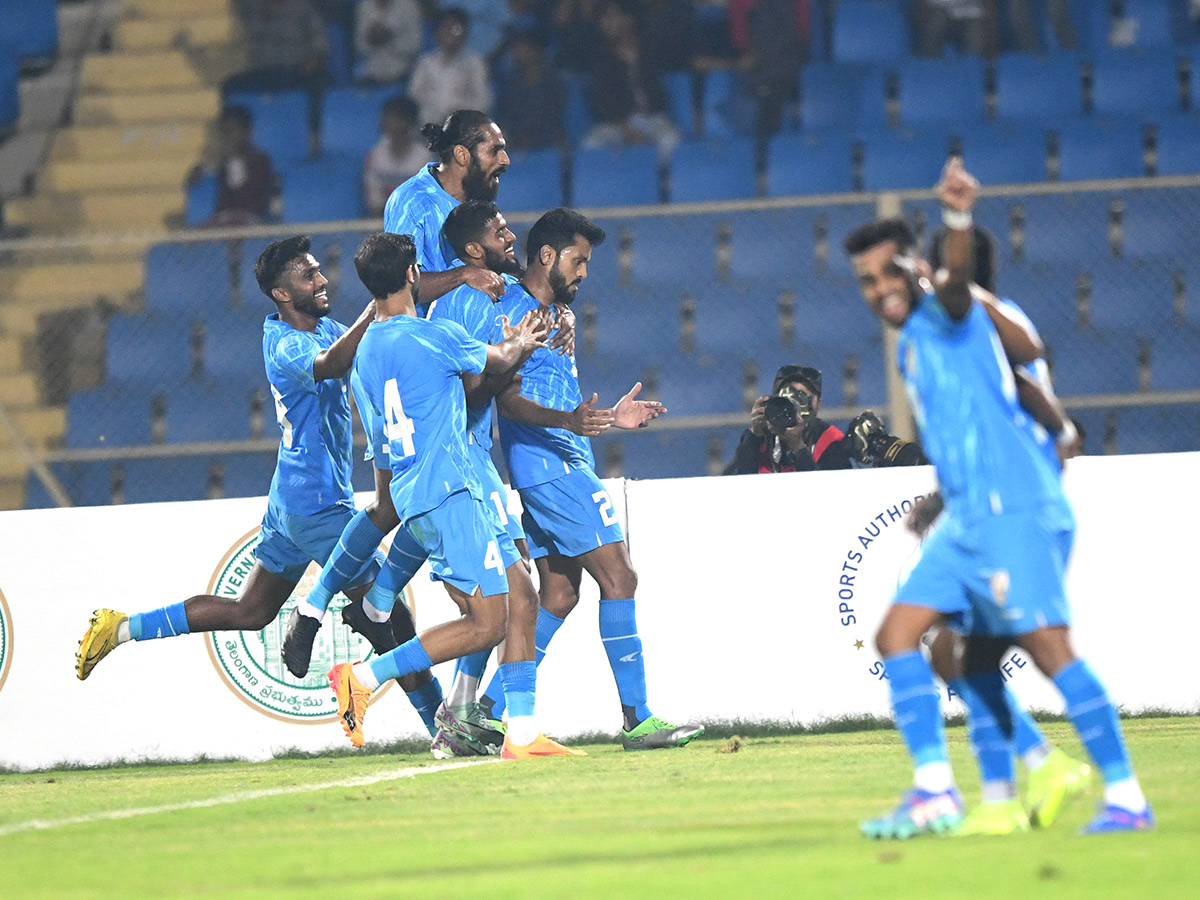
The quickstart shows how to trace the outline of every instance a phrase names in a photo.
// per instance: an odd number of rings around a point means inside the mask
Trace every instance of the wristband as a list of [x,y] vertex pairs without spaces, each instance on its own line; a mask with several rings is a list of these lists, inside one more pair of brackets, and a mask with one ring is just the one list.
[[971,211],[959,211],[947,208],[943,208],[941,213],[943,222],[946,227],[953,230],[967,230],[972,228],[973,224],[973,217]]
[[1056,436],[1056,444],[1060,447],[1066,448],[1075,442],[1078,437],[1078,432],[1073,422],[1068,418],[1064,418],[1064,426]]

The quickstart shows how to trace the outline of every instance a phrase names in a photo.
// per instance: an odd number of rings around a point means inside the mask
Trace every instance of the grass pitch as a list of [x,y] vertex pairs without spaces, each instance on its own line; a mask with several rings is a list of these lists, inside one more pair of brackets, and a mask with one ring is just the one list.
[[[910,778],[906,756],[894,731],[697,741],[683,750],[625,754],[613,745],[591,746],[587,759],[555,759],[443,769],[427,755],[342,756],[261,763],[213,763],[0,775],[0,898],[338,898],[632,898],[971,898],[1194,898],[1200,890],[1200,717],[1127,720],[1126,733],[1142,781],[1155,806],[1160,826],[1154,833],[1083,838],[1076,835],[1100,795],[1096,785],[1048,831],[1000,838],[921,838],[899,843],[873,843],[859,836],[856,822],[890,807]],[[955,766],[970,806],[979,794],[961,728],[949,730]],[[1081,753],[1067,725],[1051,724],[1046,733],[1072,755]],[[406,767],[423,770],[407,778],[396,775]]]

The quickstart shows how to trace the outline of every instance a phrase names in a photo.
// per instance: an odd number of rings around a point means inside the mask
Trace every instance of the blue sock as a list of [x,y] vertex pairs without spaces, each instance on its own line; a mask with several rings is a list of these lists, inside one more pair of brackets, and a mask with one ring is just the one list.
[[1076,659],[1053,678],[1066,703],[1067,714],[1089,754],[1100,771],[1106,784],[1132,777],[1132,766],[1123,738],[1117,713],[1102,685],[1083,659]]
[[948,761],[943,722],[940,707],[940,691],[935,685],[932,670],[920,652],[914,650],[885,659],[891,705],[894,712],[897,728],[904,740],[916,766]]
[[393,608],[397,596],[411,580],[429,555],[414,539],[405,528],[400,528],[396,533],[382,569],[364,599],[379,611],[388,612]]
[[533,660],[500,664],[499,673],[503,680],[503,690],[510,716],[533,716],[535,707],[536,677],[536,665]]
[[415,637],[382,656],[374,657],[367,662],[372,672],[381,684],[405,675],[431,668],[432,661],[421,644],[419,637]]
[[616,682],[621,705],[632,708],[634,714],[639,722],[652,716],[647,704],[647,694],[642,647],[635,620],[635,601],[631,599],[601,600],[599,606],[599,630]]
[[322,611],[326,609],[331,598],[340,591],[346,588],[362,570],[385,536],[371,521],[364,510],[360,510],[350,520],[321,572],[317,583],[305,599],[309,604]]
[[432,677],[428,683],[411,692],[405,693],[414,708],[419,714],[431,737],[436,736],[437,728],[434,722],[434,716],[443,699],[443,693],[437,677]]
[[[550,642],[565,620],[539,608],[536,625],[535,644],[535,663],[539,665],[545,656]],[[497,671],[483,695],[484,699],[492,703],[492,718],[502,719],[505,711],[505,702],[501,674]]]
[[1048,743],[1043,733],[1027,709],[1016,700],[1010,693],[1010,707],[1013,714],[1015,747],[1017,754],[1023,757],[1031,751]]
[[461,674],[481,680],[493,650],[489,649],[480,652],[459,658],[456,667],[456,675]]
[[961,697],[968,710],[968,734],[971,746],[980,768],[981,780],[984,784],[995,783],[1012,784],[1015,780],[1015,764],[1012,745],[1013,719],[1001,673],[996,671],[977,674],[953,680],[951,686]]
[[130,637],[136,641],[176,636],[190,633],[184,601],[176,604],[146,612],[131,615],[129,621]]

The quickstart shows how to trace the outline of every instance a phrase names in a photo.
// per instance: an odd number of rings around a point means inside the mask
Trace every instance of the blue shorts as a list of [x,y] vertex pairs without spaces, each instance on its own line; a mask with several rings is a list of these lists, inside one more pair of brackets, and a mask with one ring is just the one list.
[[507,532],[489,506],[465,489],[452,494],[434,509],[411,518],[406,525],[409,532],[429,555],[429,561],[435,577],[450,584],[469,595],[473,595],[477,589],[485,596],[504,594],[508,591],[506,571],[509,566],[520,560],[520,556]]
[[[285,513],[274,503],[269,503],[261,525],[261,539],[255,550],[256,557],[264,569],[298,583],[313,560],[323,567],[335,548],[346,526],[355,514],[355,509],[347,504],[337,504],[313,514],[302,516]],[[348,589],[366,584],[374,580],[382,564],[383,554],[377,549],[361,570],[349,583]]]
[[577,468],[552,481],[521,489],[520,494],[525,509],[523,523],[528,537],[530,556],[535,559],[553,555],[577,557],[607,544],[625,541],[624,534],[608,493],[591,469]]
[[525,539],[526,535],[518,516],[510,514],[508,510],[509,489],[501,479],[489,452],[480,445],[472,441],[469,448],[469,457],[482,487],[484,499],[496,512],[501,524],[506,529],[513,542]]
[[1058,516],[1032,511],[1000,514],[965,527],[953,519],[939,522],[923,545],[921,558],[897,590],[895,602],[935,609],[947,616],[955,629],[967,634],[1018,636],[1044,627],[1070,625],[1070,615],[1064,587],[1065,571],[1074,537],[1074,525]]

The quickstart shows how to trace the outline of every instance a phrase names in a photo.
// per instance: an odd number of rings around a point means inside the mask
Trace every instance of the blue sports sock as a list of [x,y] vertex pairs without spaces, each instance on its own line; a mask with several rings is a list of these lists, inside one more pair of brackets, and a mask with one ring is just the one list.
[[647,694],[642,647],[635,620],[635,601],[631,599],[601,600],[599,606],[599,631],[613,672],[622,706],[631,708],[639,722],[652,716],[647,704]]
[[176,604],[146,612],[131,615],[129,619],[130,637],[136,641],[176,636],[190,633],[184,601]]
[[421,644],[419,637],[414,637],[388,653],[371,659],[366,662],[380,683],[432,667],[432,661]]
[[897,728],[904,740],[916,767],[931,763],[949,763],[940,706],[940,692],[935,684],[931,668],[920,652],[914,650],[885,659],[891,704],[894,712]]
[[321,572],[317,583],[306,598],[307,602],[320,611],[325,611],[331,598],[340,591],[345,589],[362,570],[385,536],[371,521],[365,510],[359,510],[346,526],[333,551]]
[[406,692],[407,697],[421,718],[431,736],[436,736],[437,727],[434,721],[435,714],[444,699],[440,683],[436,677],[432,677],[426,684],[411,692]]
[[[535,644],[535,663],[539,665],[545,656],[550,642],[565,620],[539,608],[536,625]],[[492,702],[492,718],[502,719],[504,715],[505,705],[501,674],[497,672],[489,684],[483,696]]]
[[492,651],[488,649],[480,652],[459,658],[456,667],[456,674],[463,674],[478,680],[482,678]]
[[1067,715],[1107,784],[1133,777],[1132,767],[1122,734],[1117,713],[1103,686],[1083,659],[1076,659],[1053,678],[1066,703]]
[[997,783],[1012,784],[1015,780],[1015,762],[1013,752],[1013,719],[1002,677],[999,671],[953,679],[950,685],[961,697],[968,710],[968,737],[980,769],[981,779],[984,785]]
[[1027,709],[1017,701],[1015,697],[1009,692],[1010,708],[1013,712],[1015,749],[1018,755],[1025,757],[1029,752],[1041,747],[1049,745],[1047,739]]
[[397,596],[411,580],[424,562],[428,554],[404,528],[400,528],[396,533],[383,567],[366,596],[366,600],[375,608],[383,612],[389,612],[393,607]]
[[503,680],[503,690],[510,717],[534,715],[536,684],[536,665],[534,661],[518,661],[499,665],[499,673]]

